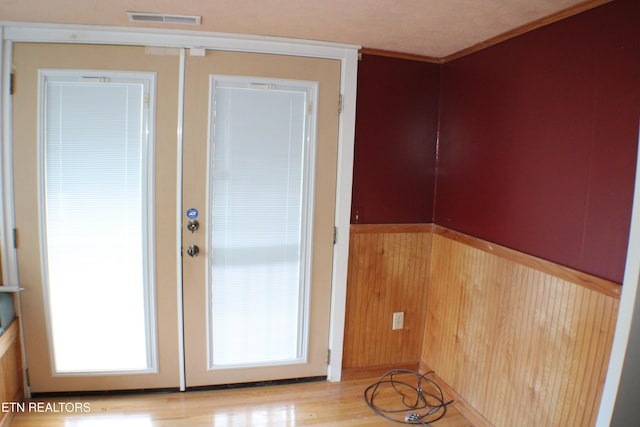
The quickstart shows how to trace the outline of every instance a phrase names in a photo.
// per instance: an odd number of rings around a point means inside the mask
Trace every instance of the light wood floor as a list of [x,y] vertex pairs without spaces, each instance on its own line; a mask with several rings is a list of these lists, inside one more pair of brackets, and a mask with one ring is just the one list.
[[[246,427],[275,426],[389,426],[402,425],[384,419],[372,411],[363,400],[363,393],[367,386],[376,382],[378,378],[344,381],[339,383],[317,382],[210,391],[191,391],[183,393],[166,393],[97,397],[70,397],[33,400],[43,409],[50,402],[50,409],[60,409],[60,404],[77,403],[81,406],[85,401],[91,412],[59,413],[28,412],[28,406],[24,413],[17,413],[10,426],[17,427],[161,427],[206,426],[210,427],[231,426]],[[469,427],[473,425],[458,412],[454,403],[448,407],[445,417],[432,425],[435,427]],[[385,403],[387,398],[381,392],[379,406],[389,408]],[[394,392],[394,401],[398,402]]]

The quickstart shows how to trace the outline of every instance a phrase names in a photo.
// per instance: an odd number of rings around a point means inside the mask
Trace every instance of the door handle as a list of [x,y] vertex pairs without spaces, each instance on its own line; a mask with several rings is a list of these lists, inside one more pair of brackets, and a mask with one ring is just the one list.
[[187,253],[190,257],[194,258],[198,256],[199,254],[199,248],[197,245],[191,244],[187,249]]

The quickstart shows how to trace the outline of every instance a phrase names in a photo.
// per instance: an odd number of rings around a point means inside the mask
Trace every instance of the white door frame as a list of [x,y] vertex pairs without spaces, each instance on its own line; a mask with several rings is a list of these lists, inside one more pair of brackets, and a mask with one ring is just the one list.
[[[339,60],[341,64],[341,79],[342,111],[339,122],[335,224],[338,238],[334,247],[329,345],[330,355],[327,376],[330,381],[340,381],[342,366],[347,274],[352,183],[357,71],[359,46],[353,45],[270,37],[235,35],[205,32],[59,24],[41,24],[6,22],[0,22],[0,69],[2,85],[0,89],[1,102],[0,107],[1,148],[0,153],[0,187],[3,191],[2,209],[0,209],[0,223],[4,285],[18,286],[17,255],[13,246],[14,212],[11,119],[11,98],[10,94],[12,46],[14,42],[66,43],[132,45],[177,48],[181,50],[181,63],[184,59],[184,49],[195,48],[314,57]],[[180,116],[177,134],[179,152],[182,148],[182,122]],[[182,283],[178,283],[178,304],[181,300]],[[185,390],[184,378],[181,374],[180,389]],[[179,203],[178,218],[182,217],[182,209]],[[181,151],[176,158],[181,159]]]
[[[625,363],[625,357],[630,345],[634,345],[637,352],[638,342],[631,335],[631,330],[640,328],[640,316],[634,313],[637,306],[640,310],[640,294],[638,290],[640,278],[640,147],[637,155],[635,184],[631,222],[626,262],[615,333],[611,351],[608,369],[596,422],[596,427],[606,427],[610,425],[617,399],[621,380],[625,372],[629,375],[639,369],[638,363]],[[620,403],[619,410],[627,413],[638,414],[637,404],[626,408],[624,403]]]

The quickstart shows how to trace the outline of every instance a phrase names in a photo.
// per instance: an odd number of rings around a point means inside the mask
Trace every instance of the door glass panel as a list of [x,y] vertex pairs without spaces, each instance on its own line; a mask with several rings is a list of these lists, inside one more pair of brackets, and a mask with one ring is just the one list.
[[43,250],[45,285],[54,371],[60,373],[139,371],[155,369],[154,326],[151,298],[153,252],[149,240],[153,219],[149,176],[151,172],[149,103],[153,102],[153,74],[131,76],[123,73],[103,72],[97,77],[86,76],[96,72],[41,71],[43,198]]
[[218,368],[286,363],[305,360],[307,347],[309,262],[311,186],[313,145],[311,115],[307,112],[315,97],[315,84],[293,81],[259,82],[255,79],[224,77],[212,77],[212,110],[213,134],[210,195],[211,228],[210,245],[210,367]]

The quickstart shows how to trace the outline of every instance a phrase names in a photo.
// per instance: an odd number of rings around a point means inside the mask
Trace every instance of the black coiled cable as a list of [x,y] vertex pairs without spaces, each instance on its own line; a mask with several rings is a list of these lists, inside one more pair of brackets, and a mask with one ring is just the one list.
[[[441,388],[429,376],[433,371],[423,374],[410,370],[398,369],[387,372],[375,383],[366,388],[364,392],[364,398],[369,407],[379,415],[388,420],[404,424],[421,425],[429,425],[445,416],[447,407],[453,400],[446,402]],[[377,405],[376,400],[386,390],[393,390],[399,395],[402,406],[384,409]],[[384,398],[389,399],[388,393]]]

